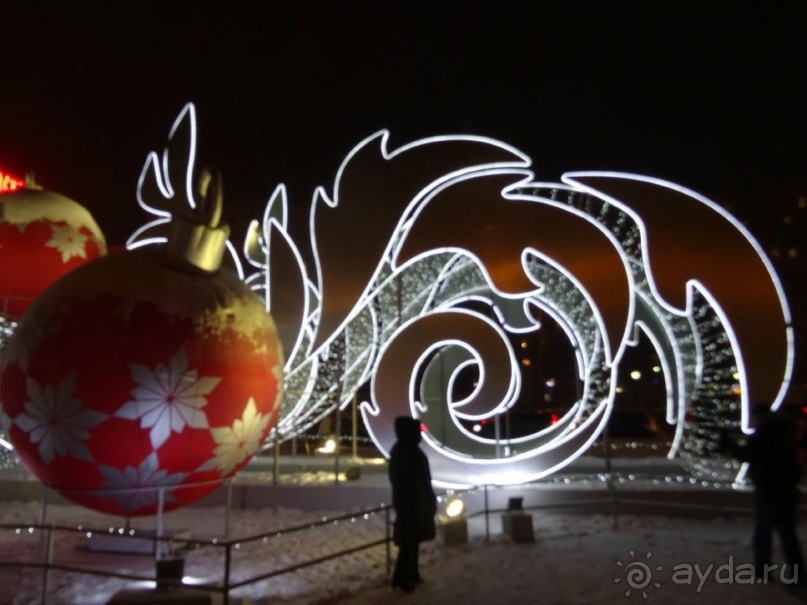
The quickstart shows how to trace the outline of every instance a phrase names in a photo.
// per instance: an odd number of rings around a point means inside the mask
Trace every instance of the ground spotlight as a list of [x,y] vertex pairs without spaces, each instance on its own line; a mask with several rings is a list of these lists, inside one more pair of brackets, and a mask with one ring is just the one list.
[[335,438],[329,438],[322,447],[316,449],[319,453],[330,454],[335,452],[337,444]]
[[462,516],[465,508],[464,503],[460,498],[454,498],[447,503],[445,509],[445,513],[448,518],[452,520]]
[[443,512],[440,516],[440,529],[445,544],[458,544],[467,543],[468,539],[468,528],[464,513],[465,513],[465,506],[463,500],[458,497],[444,497],[440,500],[445,504],[443,508]]

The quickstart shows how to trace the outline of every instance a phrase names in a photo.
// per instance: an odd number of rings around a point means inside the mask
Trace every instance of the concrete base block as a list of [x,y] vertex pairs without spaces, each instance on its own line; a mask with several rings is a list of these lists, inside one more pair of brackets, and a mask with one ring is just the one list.
[[524,512],[508,512],[502,514],[502,525],[504,533],[512,538],[513,541],[519,543],[534,542],[535,540],[532,515]]
[[468,531],[467,522],[464,518],[454,520],[444,523],[440,527],[441,535],[445,544],[453,544],[468,543]]
[[181,548],[191,536],[190,531],[172,531],[163,535],[171,541],[156,540],[152,532],[141,532],[137,535],[131,536],[115,533],[93,533],[91,537],[87,538],[86,546],[87,550],[94,552],[124,554],[132,554],[155,555],[158,548],[160,555],[167,555],[171,549]]
[[181,587],[166,589],[125,589],[118,592],[108,601],[106,605],[124,605],[146,603],[153,605],[170,605],[174,604],[195,605],[215,605],[223,602],[220,594],[213,593]]

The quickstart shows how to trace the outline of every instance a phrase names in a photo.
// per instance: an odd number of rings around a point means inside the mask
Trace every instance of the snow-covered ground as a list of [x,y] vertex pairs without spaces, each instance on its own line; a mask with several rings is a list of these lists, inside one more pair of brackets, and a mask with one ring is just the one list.
[[[750,584],[746,565],[750,559],[750,520],[748,516],[704,518],[645,515],[619,515],[616,529],[611,515],[552,511],[533,512],[535,543],[515,543],[501,533],[500,515],[491,515],[491,540],[486,542],[483,517],[469,520],[471,538],[468,544],[446,546],[441,539],[421,546],[421,569],[426,580],[413,596],[392,592],[388,586],[385,546],[378,546],[235,590],[233,603],[366,605],[396,603],[485,605],[515,603],[678,603],[682,602],[793,603],[803,599],[778,582],[767,585]],[[233,553],[232,576],[238,580],[384,537],[384,515],[356,515],[345,521],[243,544]],[[144,555],[114,555],[86,552],[86,533],[58,534],[55,563],[91,565],[124,573],[149,574],[154,560]],[[307,511],[291,508],[233,511],[230,521],[230,537],[241,537],[288,528],[340,515],[342,511]],[[38,503],[0,502],[0,523],[19,524],[20,531],[0,531],[0,557],[5,561],[36,556],[42,540],[37,531],[30,535],[24,524],[35,522],[39,513]],[[50,577],[50,603],[81,605],[105,602],[129,582],[53,571]],[[197,538],[224,535],[224,508],[189,508],[165,516],[167,531],[188,530]],[[41,571],[0,567],[0,603],[39,603],[43,577]],[[221,578],[224,552],[211,546],[187,551],[185,573],[191,582]],[[48,523],[119,530],[120,519],[91,513],[73,506],[51,505]],[[133,521],[132,529],[153,527],[154,519]]]

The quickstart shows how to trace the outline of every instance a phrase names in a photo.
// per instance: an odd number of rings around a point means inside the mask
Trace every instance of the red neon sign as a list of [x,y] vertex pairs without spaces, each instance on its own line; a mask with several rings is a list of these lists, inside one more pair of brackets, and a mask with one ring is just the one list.
[[25,181],[8,174],[0,170],[0,193],[12,192],[24,187]]

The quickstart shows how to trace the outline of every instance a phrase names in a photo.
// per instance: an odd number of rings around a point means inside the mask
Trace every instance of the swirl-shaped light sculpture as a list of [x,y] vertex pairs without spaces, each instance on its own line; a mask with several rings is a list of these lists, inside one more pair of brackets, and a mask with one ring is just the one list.
[[[741,224],[709,199],[674,184],[636,175],[594,172],[565,174],[561,183],[536,183],[525,155],[496,140],[462,136],[425,139],[391,151],[387,131],[362,140],[341,165],[332,192],[318,189],[312,203],[308,241],[296,242],[289,224],[285,188],[275,191],[262,225],[254,223],[246,254],[260,270],[248,279],[267,292],[267,303],[275,316],[295,317],[297,328],[290,331],[287,396],[280,430],[292,434],[350,402],[357,388],[370,380],[372,398],[361,406],[365,425],[380,451],[388,453],[393,441],[393,419],[407,413],[424,420],[424,438],[437,481],[451,485],[522,482],[546,476],[584,452],[603,431],[613,405],[619,364],[625,348],[636,344],[641,333],[650,340],[661,361],[667,394],[667,421],[677,427],[669,457],[681,455],[697,470],[730,478],[737,469],[724,462],[707,466],[719,428],[738,426],[749,432],[749,402],[761,399],[779,407],[792,371],[793,347],[789,313],[779,280],[758,244]],[[540,330],[534,311],[557,323],[568,337],[581,385],[579,398],[555,425],[523,437],[490,439],[469,432],[462,421],[495,419],[513,406],[522,386],[509,335]],[[718,408],[722,424],[704,432],[704,423],[691,422],[692,410]],[[459,375],[470,370],[479,378],[474,392],[459,397],[454,391]],[[297,296],[288,296],[287,284],[300,284]]]

